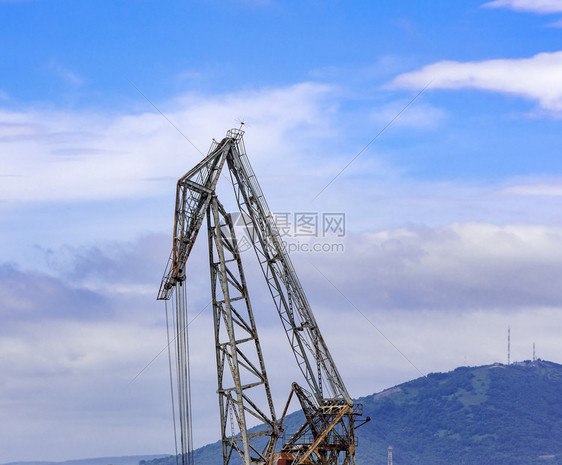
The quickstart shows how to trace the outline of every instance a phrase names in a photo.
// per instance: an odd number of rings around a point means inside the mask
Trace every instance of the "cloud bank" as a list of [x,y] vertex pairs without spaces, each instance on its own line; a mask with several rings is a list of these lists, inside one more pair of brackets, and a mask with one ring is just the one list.
[[[0,110],[0,142],[2,149],[0,200],[5,203],[106,200],[120,198],[147,197],[160,193],[192,164],[203,157],[156,111],[134,114],[103,115],[90,112],[31,109],[27,111]],[[333,112],[331,106],[335,104],[329,86],[311,83],[304,83],[284,88],[215,96],[185,95],[159,106],[166,115],[194,144],[202,153],[206,153],[212,139],[223,137],[227,128],[238,126],[237,118],[242,114],[251,125],[256,153],[266,153],[270,156],[281,155],[278,148],[283,144],[287,163],[291,160],[291,146],[301,143],[305,132],[308,139],[328,135],[328,123]],[[292,136],[292,141],[283,140],[289,132]]]
[[[445,370],[464,363],[479,364],[503,359],[503,334],[508,323],[519,336],[522,359],[536,334],[540,355],[552,359],[559,351],[561,270],[562,233],[557,225],[559,181],[552,177],[475,187],[460,184],[408,180],[374,147],[360,158],[313,204],[312,197],[364,146],[338,126],[338,105],[342,104],[335,87],[303,82],[294,86],[218,96],[185,95],[157,106],[205,153],[212,137],[221,137],[241,114],[249,124],[248,152],[273,211],[345,211],[349,227],[344,254],[295,254],[295,264],[328,344],[354,396],[368,394],[420,375],[309,263],[316,265],[380,330],[424,372]],[[0,291],[3,296],[0,331],[0,425],[11,425],[1,436],[14,447],[0,454],[0,461],[167,452],[173,451],[166,352],[142,371],[166,345],[163,307],[154,299],[170,249],[175,181],[201,158],[164,118],[153,112],[106,115],[86,112],[30,109],[0,112],[0,142],[2,146],[2,210],[12,227],[1,232],[4,256],[15,256],[14,263],[0,263]],[[203,233],[193,252],[189,286],[192,315],[202,312],[193,326],[193,390],[196,400],[197,446],[218,439],[215,387],[215,374],[206,245]],[[249,262],[247,276],[275,397],[285,402],[289,384],[299,378],[285,339],[256,263]],[[424,105],[402,121],[402,129],[435,130],[447,115]],[[366,112],[377,129],[397,110],[392,105]],[[220,187],[221,200],[232,187],[225,181]]]
[[419,70],[401,74],[392,81],[391,86],[397,88],[422,88],[431,81],[430,89],[454,89],[471,88],[519,96],[537,102],[543,109],[553,112],[562,112],[562,52],[540,53],[530,58],[512,59],[500,59],[470,62],[443,61],[424,66]]
[[562,2],[559,0],[494,0],[494,1],[486,3],[483,6],[487,8],[509,8],[518,11],[538,13],[541,14],[558,13],[562,12]]
[[[559,350],[559,334],[562,329],[560,290],[562,231],[558,228],[461,223],[436,228],[408,227],[350,236],[344,254],[295,255],[295,264],[326,340],[353,396],[365,395],[420,375],[377,331],[381,330],[423,373],[464,364],[482,364],[503,359],[505,345],[504,332],[508,324],[512,327],[514,359],[526,358],[535,339],[541,356],[554,359]],[[35,445],[49,458],[96,455],[100,443],[109,454],[165,452],[173,451],[166,352],[145,368],[166,345],[163,306],[154,300],[169,242],[167,235],[143,237],[132,243],[109,243],[105,247],[77,248],[45,252],[64,259],[52,261],[50,274],[4,266],[0,273],[0,291],[5,295],[0,342],[0,422],[11,426],[2,436],[16,446],[12,450],[25,450],[27,434],[34,434]],[[207,270],[204,240],[193,253],[189,281],[191,317],[203,310],[191,327],[193,396],[196,400],[194,416],[197,422],[197,446],[218,439],[215,386],[215,378],[211,313],[204,310],[209,297]],[[244,253],[250,291],[274,395],[279,406],[284,402],[291,382],[300,378],[259,270]],[[309,263],[314,263],[369,319],[358,313]],[[0,461],[11,461],[15,456],[0,456]]]
[[324,270],[330,270],[330,261],[338,263],[335,282],[345,295],[356,296],[362,307],[382,312],[392,309],[412,311],[435,310],[450,312],[503,311],[508,313],[531,307],[562,307],[562,299],[558,291],[562,285],[558,278],[562,274],[562,229],[553,227],[522,225],[497,226],[490,223],[456,223],[436,228],[411,227],[368,233],[348,238],[345,256],[323,255],[310,259],[322,264]]

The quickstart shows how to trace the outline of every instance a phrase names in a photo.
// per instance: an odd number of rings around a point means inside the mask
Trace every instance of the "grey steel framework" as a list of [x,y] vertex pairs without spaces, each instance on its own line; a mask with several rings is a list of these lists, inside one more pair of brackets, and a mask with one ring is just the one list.
[[[243,130],[233,129],[219,142],[214,141],[206,157],[178,181],[174,226],[173,247],[158,294],[159,300],[169,300],[185,280],[187,261],[206,214],[207,220],[220,413],[224,465],[242,460],[243,464],[294,465],[307,464],[354,465],[355,459],[354,418],[361,413],[361,405],[355,405],[348,393],[321,334],[309,304],[247,156],[243,141]],[[236,199],[251,245],[255,251],[272,298],[298,365],[305,379],[308,391],[294,382],[281,418],[276,416],[232,220],[217,198],[215,189],[226,161]],[[305,415],[305,423],[285,441],[279,441],[284,436],[283,421],[294,393]],[[247,415],[258,419],[265,426],[248,432]],[[186,454],[182,443],[182,457]]]

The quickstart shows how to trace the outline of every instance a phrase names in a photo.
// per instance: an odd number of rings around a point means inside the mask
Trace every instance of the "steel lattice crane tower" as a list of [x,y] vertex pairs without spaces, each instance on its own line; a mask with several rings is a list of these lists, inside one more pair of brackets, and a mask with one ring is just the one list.
[[[183,313],[186,307],[185,289],[186,263],[206,215],[214,327],[223,459],[224,465],[241,461],[245,465],[298,465],[302,464],[355,465],[355,417],[361,414],[361,406],[353,403],[325,343],[261,189],[245,152],[242,129],[231,129],[220,142],[214,141],[206,157],[178,181],[177,188],[172,251],[159,289],[158,300],[176,301],[176,343],[178,387],[177,417],[182,431],[181,441],[182,457],[188,456],[189,435],[185,431],[191,422],[189,391],[185,386],[189,368],[185,366],[187,358],[183,344],[187,320]],[[294,382],[281,418],[276,416],[232,219],[220,202],[214,190],[225,166],[229,173],[236,199],[249,241],[256,254],[267,285],[299,368],[306,382],[306,388]],[[284,442],[283,421],[293,394],[297,398],[304,413],[305,422]],[[259,420],[264,426],[250,431],[247,425],[250,418]]]

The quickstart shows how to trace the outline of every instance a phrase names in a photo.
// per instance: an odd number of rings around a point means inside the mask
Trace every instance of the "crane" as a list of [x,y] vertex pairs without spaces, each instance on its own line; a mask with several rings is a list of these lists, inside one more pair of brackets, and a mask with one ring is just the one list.
[[[247,155],[243,140],[244,130],[230,129],[220,142],[213,140],[207,156],[177,181],[172,248],[156,299],[166,301],[166,316],[168,320],[168,301],[172,307],[175,332],[174,341],[177,401],[174,410],[174,424],[179,421],[182,465],[190,462],[192,451],[189,369],[189,347],[187,336],[186,266],[197,237],[206,217],[218,387],[223,465],[309,465],[355,465],[355,418],[361,415],[362,406],[353,402],[338,371],[322,335]],[[293,382],[281,416],[277,416],[273,401],[232,217],[220,202],[215,191],[220,177],[228,172],[248,240],[255,253],[296,362],[304,378],[305,387]],[[304,414],[304,423],[287,437],[283,423],[293,396],[297,399]],[[249,423],[257,421],[261,426],[249,428]]]

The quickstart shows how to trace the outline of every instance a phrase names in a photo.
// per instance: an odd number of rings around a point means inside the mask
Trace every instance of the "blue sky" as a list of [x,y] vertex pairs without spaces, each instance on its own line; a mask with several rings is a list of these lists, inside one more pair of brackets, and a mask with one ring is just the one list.
[[[174,2],[128,1],[0,0],[0,373],[0,463],[19,460],[62,460],[99,456],[173,452],[167,361],[160,356],[136,377],[166,344],[163,307],[154,299],[170,248],[175,181],[200,160],[212,141],[245,120],[247,151],[274,213],[345,213],[347,230],[338,253],[293,253],[293,259],[325,338],[353,397],[363,396],[429,372],[506,360],[506,327],[511,326],[513,360],[530,359],[533,341],[540,357],[560,362],[562,321],[562,157],[562,0],[546,0],[348,2],[246,0]],[[196,445],[219,439],[210,312],[202,311],[192,330]],[[295,371],[286,344],[250,254],[245,254],[254,308],[265,308],[257,315],[267,366],[284,367],[269,374],[278,406],[284,402]],[[205,308],[210,298],[204,241],[194,251],[189,285],[192,316]],[[337,291],[341,291],[415,364],[415,369]],[[234,209],[229,184],[221,182],[219,190],[226,207]],[[366,145],[392,120],[392,124],[370,145]]]

